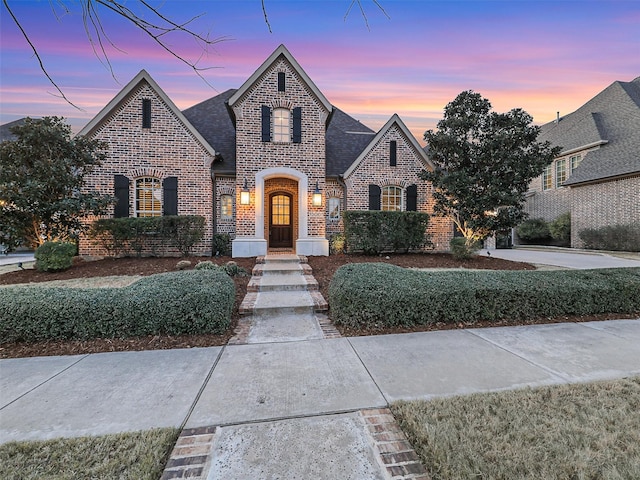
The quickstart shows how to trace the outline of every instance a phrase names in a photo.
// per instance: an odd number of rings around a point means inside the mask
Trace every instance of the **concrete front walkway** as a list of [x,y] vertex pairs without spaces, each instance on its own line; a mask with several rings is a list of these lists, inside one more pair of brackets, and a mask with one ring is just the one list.
[[326,309],[309,266],[295,258],[266,258],[254,271],[241,320],[236,336],[224,347],[147,351],[0,360],[0,443],[113,433],[161,427],[176,427],[182,430],[162,478],[226,479],[278,478],[368,480],[372,479],[429,480],[424,469],[387,408],[392,401],[419,399],[574,382],[619,378],[640,374],[640,319],[444,331],[364,337],[342,338],[320,310]]
[[[373,450],[363,447],[368,435],[361,411],[383,407],[398,399],[416,399],[553,384],[616,378],[640,374],[640,319],[462,330],[279,343],[267,343],[208,348],[94,354],[81,356],[12,359],[0,360],[0,442],[102,434],[167,426],[192,428],[211,427],[214,453],[208,457],[210,478],[258,478],[235,473],[244,465],[244,472],[255,472],[256,464],[266,472],[286,468],[269,458],[289,459],[297,467],[305,448],[322,450],[309,467],[313,478],[377,478],[367,473],[376,462],[366,460]],[[340,476],[328,466],[337,463],[347,469],[355,457],[361,460],[357,467]],[[250,449],[251,442],[261,446],[260,440],[278,446],[277,455],[264,448]],[[238,454],[232,460],[228,455],[229,447]],[[327,477],[316,474],[327,466]],[[295,478],[306,478],[303,468]],[[337,440],[325,444],[334,435]],[[260,478],[281,478],[267,475]]]

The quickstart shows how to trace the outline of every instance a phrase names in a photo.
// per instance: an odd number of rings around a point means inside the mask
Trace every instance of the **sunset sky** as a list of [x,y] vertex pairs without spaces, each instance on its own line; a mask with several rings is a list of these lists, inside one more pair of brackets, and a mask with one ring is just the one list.
[[[435,127],[445,105],[463,90],[471,89],[488,98],[498,112],[523,107],[539,125],[573,111],[615,80],[629,81],[640,75],[640,1],[418,1],[378,0],[389,18],[370,0],[362,0],[369,29],[356,3],[345,20],[351,0],[316,1],[312,0],[281,1],[264,0],[272,33],[266,25],[260,0],[152,1],[163,15],[181,23],[201,14],[190,26],[195,32],[223,39],[204,55],[201,46],[185,35],[171,34],[165,38],[181,55],[211,69],[203,73],[210,86],[185,65],[153,43],[142,32],[101,7],[101,21],[110,41],[104,42],[115,77],[95,55],[87,39],[79,1],[9,0],[10,6],[41,55],[46,68],[70,100],[83,110],[76,109],[57,96],[5,7],[1,6],[1,31],[0,124],[26,116],[64,115],[77,132],[144,67],[181,110],[231,88],[238,88],[278,46],[283,42],[330,102],[372,128],[378,130],[393,113],[398,113],[421,143],[424,130]],[[129,0],[126,5],[138,14],[144,11],[140,3]],[[66,3],[69,13],[52,6]]]

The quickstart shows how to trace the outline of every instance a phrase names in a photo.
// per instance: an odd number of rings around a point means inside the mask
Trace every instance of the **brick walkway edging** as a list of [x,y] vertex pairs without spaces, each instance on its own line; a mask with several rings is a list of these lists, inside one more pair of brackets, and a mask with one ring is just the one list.
[[[365,424],[373,447],[381,467],[385,469],[392,480],[432,480],[396,422],[390,410],[386,408],[379,409],[368,409],[359,411]],[[211,426],[192,429],[185,429],[181,432],[160,480],[167,480],[187,478],[194,480],[203,480],[207,478],[211,464],[214,439],[217,427]]]

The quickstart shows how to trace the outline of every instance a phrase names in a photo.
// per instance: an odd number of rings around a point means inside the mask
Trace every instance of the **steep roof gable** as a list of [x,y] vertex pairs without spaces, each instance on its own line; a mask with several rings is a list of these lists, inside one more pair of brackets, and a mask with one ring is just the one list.
[[80,135],[88,135],[92,133],[104,123],[109,117],[122,103],[128,99],[131,94],[142,82],[146,82],[150,87],[168,107],[170,110],[202,147],[214,158],[216,154],[214,149],[203,137],[200,133],[189,121],[175,105],[172,101],[147,72],[143,69],[77,134]]
[[240,101],[279,58],[284,57],[297,73],[312,93],[327,112],[332,112],[332,105],[317,87],[292,55],[284,45],[280,45],[244,83],[229,99],[228,103],[231,108]]
[[397,114],[394,114],[378,132],[375,136],[358,156],[348,169],[344,172],[344,177],[350,176],[384,136],[389,129],[395,124],[396,124],[402,133],[409,141],[415,152],[418,157],[427,168],[434,169],[433,165],[427,156],[423,148],[419,145],[417,141]]

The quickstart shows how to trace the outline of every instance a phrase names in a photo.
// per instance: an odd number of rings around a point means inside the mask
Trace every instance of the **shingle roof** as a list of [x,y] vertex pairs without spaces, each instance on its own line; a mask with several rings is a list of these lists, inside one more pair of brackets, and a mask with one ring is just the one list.
[[0,141],[11,140],[15,140],[16,136],[10,131],[12,127],[25,124],[26,117],[16,120],[0,125]]
[[[236,144],[235,129],[226,103],[238,90],[230,89],[217,96],[200,103],[183,111],[184,115],[189,121],[221,156],[221,161],[216,161],[213,165],[213,172],[234,174],[236,167]],[[371,141],[375,134],[371,129],[334,106],[333,112],[328,125],[326,135],[326,176],[337,176],[343,174]]]
[[211,167],[215,172],[235,174],[236,164],[236,152],[235,129],[226,105],[229,98],[238,90],[230,89],[214,97],[204,101],[185,110],[182,113],[219,155]]
[[640,76],[629,83],[616,81],[573,113],[542,126],[539,140],[548,140],[554,145],[561,146],[564,152],[576,151],[583,147],[600,144],[601,147],[586,154],[579,166],[563,185],[575,185],[583,183],[604,180],[640,172]]

